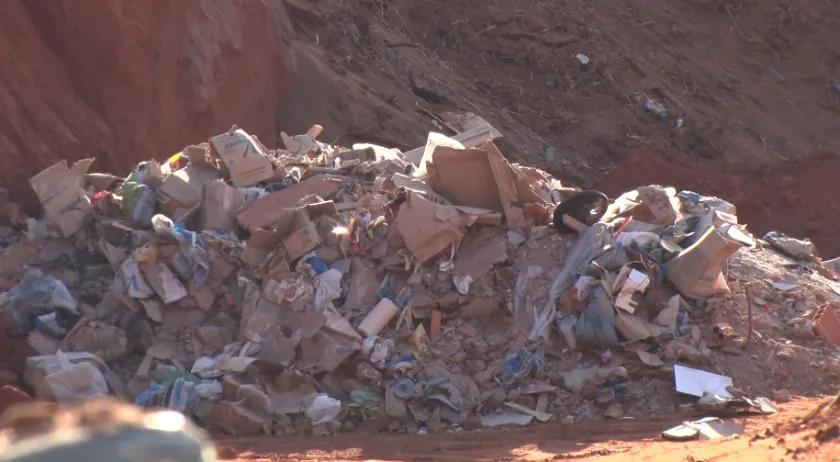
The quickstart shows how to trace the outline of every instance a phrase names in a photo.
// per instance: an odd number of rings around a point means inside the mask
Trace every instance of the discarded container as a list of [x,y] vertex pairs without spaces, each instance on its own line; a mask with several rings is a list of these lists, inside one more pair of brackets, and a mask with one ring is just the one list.
[[406,376],[401,376],[393,383],[392,388],[394,395],[402,399],[412,399],[415,395],[416,384],[412,379]]
[[167,386],[153,384],[144,392],[139,395],[135,400],[135,404],[142,407],[149,408],[161,408],[175,410],[187,415],[196,403],[197,394],[195,388],[195,384],[188,380],[183,378],[178,378]]
[[156,191],[145,185],[138,185],[138,191],[135,196],[133,205],[131,208],[130,217],[142,224],[147,225],[151,222],[151,218],[156,214],[157,195]]
[[366,337],[376,336],[400,311],[396,304],[387,298],[383,298],[377,304],[368,314],[360,324],[357,329],[366,335]]
[[667,111],[663,105],[652,99],[646,98],[643,102],[642,106],[649,112],[655,115],[659,118],[663,120],[667,118]]

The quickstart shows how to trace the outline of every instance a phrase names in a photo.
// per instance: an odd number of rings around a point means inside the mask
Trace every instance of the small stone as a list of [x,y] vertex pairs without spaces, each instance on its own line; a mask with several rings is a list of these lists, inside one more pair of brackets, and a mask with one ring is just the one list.
[[791,395],[789,391],[785,389],[781,389],[783,390],[778,390],[774,392],[773,397],[773,401],[780,403],[788,403],[791,399]]
[[564,417],[561,422],[565,424],[570,424],[574,423],[575,419],[575,417],[570,415],[568,415]]
[[790,360],[794,359],[796,355],[795,351],[792,348],[786,347],[780,350],[780,351],[776,353],[776,357],[780,359],[786,360]]
[[613,418],[614,419],[618,419],[622,417],[624,413],[621,405],[617,402],[613,402],[607,409],[605,413],[605,417]]

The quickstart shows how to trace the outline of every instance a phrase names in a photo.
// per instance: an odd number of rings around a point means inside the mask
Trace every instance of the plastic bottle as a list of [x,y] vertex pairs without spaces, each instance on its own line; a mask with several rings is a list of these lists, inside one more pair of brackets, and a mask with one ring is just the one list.
[[661,119],[667,119],[667,112],[664,106],[652,99],[646,98],[643,103],[643,107],[648,111],[652,113]]

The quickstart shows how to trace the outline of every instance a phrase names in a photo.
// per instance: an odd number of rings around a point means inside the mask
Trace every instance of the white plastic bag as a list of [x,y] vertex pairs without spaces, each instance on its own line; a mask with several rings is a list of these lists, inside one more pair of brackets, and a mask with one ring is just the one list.
[[60,350],[55,355],[59,365],[59,371],[46,375],[44,380],[56,401],[63,405],[68,405],[102,396],[107,395],[109,390],[105,377],[97,366],[89,361],[83,361],[76,364],[72,363],[65,353]]
[[314,400],[310,407],[306,410],[305,415],[310,418],[313,426],[328,422],[333,420],[337,417],[341,410],[341,403],[339,400],[332,398],[326,394],[319,394]]

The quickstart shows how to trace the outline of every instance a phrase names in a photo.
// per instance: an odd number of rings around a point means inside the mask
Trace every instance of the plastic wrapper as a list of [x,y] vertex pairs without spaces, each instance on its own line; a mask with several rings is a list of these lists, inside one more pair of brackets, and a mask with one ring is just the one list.
[[615,310],[604,289],[598,286],[593,291],[586,308],[580,315],[575,326],[575,333],[578,341],[589,347],[605,348],[615,346],[620,343],[615,326]]
[[60,350],[54,355],[27,358],[27,366],[26,381],[34,388],[38,397],[49,399],[54,399],[62,405],[68,405],[109,394],[109,387],[99,367],[104,365],[101,360],[93,355],[86,353],[65,353]]
[[163,385],[153,384],[135,399],[135,404],[142,407],[148,408],[169,409],[178,411],[185,414],[190,414],[195,406],[197,400],[197,396],[196,384],[189,380],[184,378],[177,378],[169,384],[165,386]]
[[319,394],[314,400],[310,407],[306,410],[305,415],[310,418],[313,426],[328,422],[333,420],[338,416],[341,411],[341,402],[325,394]]
[[32,328],[32,322],[34,317],[59,311],[79,317],[76,300],[72,297],[64,283],[54,278],[45,275],[39,270],[27,267],[19,283],[7,292],[0,295],[0,312],[5,317],[9,331],[12,336],[19,336],[26,335]]
[[550,291],[549,303],[553,305],[555,299],[564,295],[573,286],[579,275],[591,261],[601,253],[606,245],[611,244],[613,240],[607,225],[603,223],[596,223],[588,228],[583,234],[579,236],[569,251],[560,271],[552,284]]

